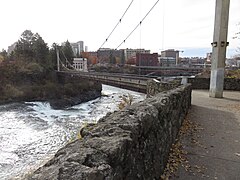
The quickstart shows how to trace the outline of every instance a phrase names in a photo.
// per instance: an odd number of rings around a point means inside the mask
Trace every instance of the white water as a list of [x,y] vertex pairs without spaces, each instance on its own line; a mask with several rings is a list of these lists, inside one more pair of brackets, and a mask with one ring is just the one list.
[[32,169],[36,169],[37,167],[45,162],[59,149],[72,139],[74,139],[83,122],[96,122],[100,118],[106,115],[107,112],[111,112],[118,109],[118,105],[121,101],[121,96],[131,94],[136,102],[143,100],[146,96],[144,94],[117,88],[105,85],[104,84],[102,93],[106,95],[91,101],[74,106],[65,110],[55,110],[50,107],[49,103],[45,102],[27,102],[22,104],[16,103],[0,106],[0,179],[9,179],[24,174]]

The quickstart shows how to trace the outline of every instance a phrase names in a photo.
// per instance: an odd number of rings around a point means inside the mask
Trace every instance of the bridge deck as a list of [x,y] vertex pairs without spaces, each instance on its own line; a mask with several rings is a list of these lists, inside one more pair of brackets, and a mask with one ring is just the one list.
[[118,87],[135,91],[140,92],[146,93],[147,81],[150,80],[154,78],[158,79],[159,78],[167,78],[169,79],[178,77],[180,79],[184,77],[184,78],[188,77],[189,78],[191,76],[184,76],[168,77],[148,76],[139,76],[135,74],[131,74],[111,73],[107,73],[87,72],[67,71],[60,71],[56,73],[58,73],[65,76],[78,77],[85,78],[90,80],[97,81],[101,83],[110,85]]
[[100,82],[104,84],[112,85],[118,87],[132,90],[140,92],[146,93],[146,89],[147,83],[148,80],[152,78],[148,77],[145,77],[133,75],[126,74],[108,73],[92,73],[86,72],[88,73],[72,71],[71,72],[67,72],[61,71],[63,72],[57,72],[63,74],[70,76],[79,77]]

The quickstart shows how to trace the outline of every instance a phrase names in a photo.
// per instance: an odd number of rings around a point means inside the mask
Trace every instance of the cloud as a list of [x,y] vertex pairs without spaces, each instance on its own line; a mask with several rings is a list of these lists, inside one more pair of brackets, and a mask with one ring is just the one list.
[[[90,0],[86,1],[82,0],[73,0],[69,1],[61,0],[20,0],[1,0],[1,7],[0,16],[3,17],[2,22],[0,37],[0,48],[4,48],[16,41],[25,29],[30,29],[34,32],[38,32],[43,38],[50,45],[54,42],[60,43],[67,40],[72,42],[76,41],[83,40],[90,50],[97,50],[117,23],[131,1],[129,0],[116,1],[108,0]],[[158,52],[164,48],[173,48],[181,49],[182,47],[209,48],[213,38],[214,13],[215,9],[215,0],[161,0],[148,16],[142,24],[124,44],[119,48],[143,48]],[[126,37],[140,21],[157,0],[136,0],[132,5],[122,21],[116,30],[109,39],[105,47],[116,48]],[[229,24],[229,40],[230,44],[229,48],[233,49],[240,45],[236,39],[232,39],[236,31],[236,25],[240,20],[239,18],[240,0],[231,0]]]

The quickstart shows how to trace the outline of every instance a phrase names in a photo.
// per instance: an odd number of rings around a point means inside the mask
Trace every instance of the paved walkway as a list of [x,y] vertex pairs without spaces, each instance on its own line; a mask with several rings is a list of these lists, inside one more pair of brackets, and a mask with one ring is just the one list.
[[188,172],[181,166],[177,172],[177,176],[171,179],[182,180],[214,179],[223,180],[240,180],[240,92],[236,92],[224,91],[224,98],[216,99],[218,98],[209,98],[208,91],[198,90],[194,90],[192,94],[192,106],[190,110],[189,117],[192,122],[199,124],[199,131],[183,138],[182,142],[184,150],[187,151],[187,157],[189,164],[192,168],[194,172]]

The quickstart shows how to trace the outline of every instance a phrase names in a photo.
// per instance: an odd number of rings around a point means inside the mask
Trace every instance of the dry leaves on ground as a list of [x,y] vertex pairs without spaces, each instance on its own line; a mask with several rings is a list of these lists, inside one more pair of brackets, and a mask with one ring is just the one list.
[[170,150],[169,158],[163,174],[161,177],[161,179],[167,180],[172,177],[176,176],[176,172],[181,165],[185,170],[185,171],[193,173],[193,175],[196,173],[202,173],[202,175],[205,168],[206,167],[195,165],[191,166],[187,158],[187,152],[184,148],[182,142],[183,138],[186,136],[190,136],[191,142],[193,144],[203,147],[203,145],[194,137],[197,136],[196,133],[203,129],[201,126],[189,120],[188,115],[184,120],[179,132],[178,137],[176,141],[172,146]]
[[240,104],[230,104],[226,106],[227,109],[231,111],[235,111],[240,113]]

